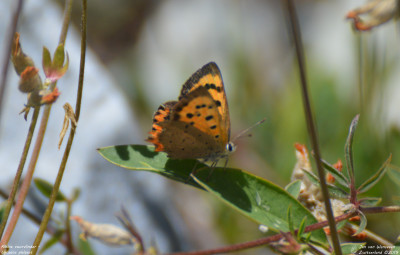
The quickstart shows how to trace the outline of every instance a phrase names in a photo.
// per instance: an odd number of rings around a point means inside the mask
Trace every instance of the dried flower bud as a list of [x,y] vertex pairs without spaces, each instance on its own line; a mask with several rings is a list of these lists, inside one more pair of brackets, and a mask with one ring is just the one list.
[[277,242],[271,244],[271,246],[281,253],[284,254],[299,254],[303,248],[294,238],[292,235],[287,233],[281,232],[281,234],[285,237],[283,238]]
[[[343,166],[342,161],[339,159],[334,165],[333,163],[333,167],[340,172],[342,172]],[[326,179],[327,183],[333,184],[335,181],[335,179],[332,174],[328,173],[327,172]]]
[[354,222],[355,221],[359,222],[357,221],[360,221],[360,216],[356,215],[358,216],[356,216],[349,218],[349,221]]
[[39,106],[45,104],[51,104],[55,102],[60,94],[60,93],[56,87],[53,91],[50,91],[46,89],[36,90],[35,90],[28,94],[28,102],[26,106],[27,107],[34,107]]
[[25,93],[29,93],[36,89],[40,89],[42,85],[42,83],[38,73],[39,70],[35,67],[33,66],[29,66],[20,74],[19,89],[20,91]]
[[48,90],[42,90],[42,95],[41,104],[51,104],[55,102],[61,93],[58,90],[58,88],[56,88],[51,92]]
[[15,33],[12,45],[11,58],[12,62],[17,73],[19,76],[27,67],[32,66],[34,66],[34,61],[23,52],[19,41],[20,37],[19,33]]
[[297,143],[294,145],[296,150],[296,155],[297,161],[295,166],[291,177],[292,181],[297,180],[306,180],[311,184],[308,180],[303,171],[304,170],[311,172],[312,172],[311,165],[308,154],[308,151],[306,147],[307,146]]
[[27,99],[28,97],[28,103],[27,101],[26,107],[34,107],[42,105],[41,101],[42,99],[42,94],[41,90],[35,90],[28,94]]
[[110,224],[96,224],[85,221],[81,217],[77,216],[71,216],[69,219],[74,220],[78,223],[80,227],[83,232],[81,236],[84,239],[88,237],[96,238],[97,239],[108,245],[118,246],[136,244],[137,240],[132,237],[129,232],[123,229]]
[[337,162],[333,164],[334,165],[332,166],[340,172],[342,172],[343,168],[343,164],[341,160],[339,158]]
[[[367,31],[377,26],[387,22],[392,19],[398,17],[399,8],[398,0],[374,0],[370,1],[364,5],[349,12],[346,16],[347,19],[353,19],[355,29],[361,31]],[[359,17],[363,14],[368,14],[369,18],[364,21]]]
[[[301,184],[300,193],[298,199],[306,208],[308,208],[319,222],[326,220],[326,215],[324,202],[320,186],[319,185],[315,185],[308,179],[309,177],[303,172],[305,171],[312,172],[310,161],[309,161],[307,148],[303,145],[299,144],[295,144],[297,161],[292,174],[292,181],[296,180],[300,180]],[[351,208],[352,204],[346,204],[342,201],[337,199],[330,199],[332,207],[333,212],[335,217],[340,215]],[[341,162],[340,159],[335,165],[335,167],[340,168]]]

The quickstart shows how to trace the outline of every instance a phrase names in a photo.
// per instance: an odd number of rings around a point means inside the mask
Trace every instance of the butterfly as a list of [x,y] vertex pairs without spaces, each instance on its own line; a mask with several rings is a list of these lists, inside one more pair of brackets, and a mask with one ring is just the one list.
[[221,73],[218,67],[214,62],[210,62],[194,73],[183,85],[178,101],[168,101],[161,105],[153,116],[153,120],[152,129],[147,140],[155,145],[155,151],[159,152],[164,151],[170,158],[177,159],[199,159],[204,162],[209,161],[213,162],[211,166],[214,167],[220,159],[224,158],[227,160],[228,156],[234,151],[236,147],[234,143],[230,141],[230,121],[229,110],[225,91]]

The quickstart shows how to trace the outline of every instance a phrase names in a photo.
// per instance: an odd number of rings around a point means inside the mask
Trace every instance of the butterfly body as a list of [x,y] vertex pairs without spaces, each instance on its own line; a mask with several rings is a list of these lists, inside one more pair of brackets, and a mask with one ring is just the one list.
[[168,101],[160,106],[154,115],[152,130],[147,140],[156,146],[156,151],[163,151],[167,153],[169,157],[176,159],[199,159],[216,162],[221,158],[225,158],[234,150],[234,146],[230,141],[230,122],[228,106],[224,87],[221,75],[219,69],[215,63],[212,62],[205,65],[190,77],[183,85],[178,101]]

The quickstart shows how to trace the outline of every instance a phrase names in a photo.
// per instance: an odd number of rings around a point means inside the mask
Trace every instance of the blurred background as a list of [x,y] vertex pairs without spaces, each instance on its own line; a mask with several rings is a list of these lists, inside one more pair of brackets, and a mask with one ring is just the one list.
[[[129,0],[103,1],[88,2],[88,56],[81,118],[61,189],[69,195],[75,187],[81,189],[81,196],[73,208],[73,213],[93,222],[118,224],[113,214],[124,204],[147,244],[154,243],[164,252],[213,248],[229,244],[246,241],[263,236],[258,230],[258,226],[205,193],[148,173],[134,172],[115,167],[107,162],[96,152],[96,148],[119,144],[145,144],[144,140],[151,128],[152,114],[162,102],[177,99],[182,84],[198,69],[210,61],[215,61],[221,70],[229,103],[233,135],[264,118],[266,122],[252,130],[253,137],[239,140],[237,150],[230,159],[229,166],[244,169],[269,180],[283,187],[288,184],[295,161],[294,142],[309,144],[300,91],[298,71],[289,33],[285,7],[282,1],[268,0],[229,1]],[[356,178],[360,184],[377,170],[389,155],[393,152],[393,164],[399,166],[400,136],[399,35],[398,25],[392,21],[363,34],[353,31],[351,22],[345,20],[346,13],[367,1],[305,1],[296,1],[306,57],[308,78],[323,158],[332,163],[341,158],[344,163],[344,145],[351,119],[361,112],[360,123],[355,135],[354,150]],[[73,25],[70,29],[65,47],[70,57],[70,70],[57,84],[62,94],[54,105],[35,175],[53,183],[64,148],[56,149],[64,115],[63,105],[66,101],[75,106],[79,62],[81,2],[75,0],[73,14]],[[29,124],[18,114],[27,99],[17,90],[18,77],[10,67],[0,126],[1,189],[7,189],[11,184],[19,161]],[[40,66],[43,45],[53,52],[57,46],[63,15],[64,1],[37,0],[25,2],[18,29],[23,50]],[[399,215],[371,215],[367,227],[391,241],[395,240],[400,230]],[[382,205],[399,204],[399,183],[387,176],[367,195],[383,197]],[[0,42],[2,59],[15,0],[0,1]],[[32,243],[37,227],[28,220],[21,219],[11,243],[27,245]],[[88,240],[99,254],[130,254],[131,248],[111,248],[93,240]],[[32,191],[28,208],[40,214],[45,208],[45,200]],[[240,254],[266,254],[267,248],[243,252]],[[63,254],[63,247],[57,246],[49,250],[50,254]],[[59,206],[54,214],[60,216],[65,208]],[[79,232],[77,225],[72,223],[76,239]],[[360,87],[360,71],[363,83]]]

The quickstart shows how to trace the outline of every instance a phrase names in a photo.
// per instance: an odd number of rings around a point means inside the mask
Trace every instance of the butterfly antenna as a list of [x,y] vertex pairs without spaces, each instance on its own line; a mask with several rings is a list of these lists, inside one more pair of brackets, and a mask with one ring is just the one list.
[[[232,142],[236,140],[241,137],[242,137],[249,131],[255,127],[263,123],[266,119],[267,118],[264,118],[248,128],[242,131],[232,139]],[[250,134],[245,135],[249,137],[253,135]]]

